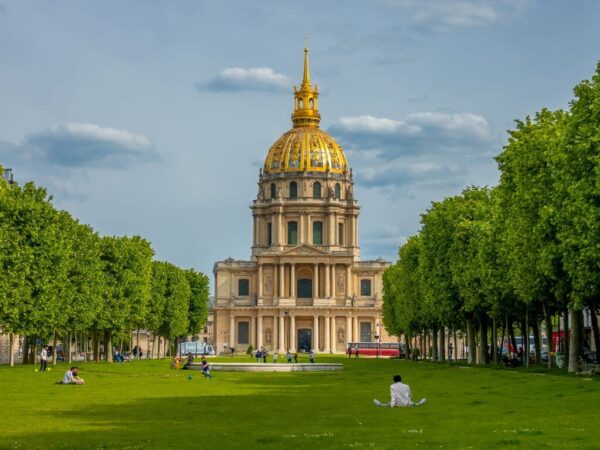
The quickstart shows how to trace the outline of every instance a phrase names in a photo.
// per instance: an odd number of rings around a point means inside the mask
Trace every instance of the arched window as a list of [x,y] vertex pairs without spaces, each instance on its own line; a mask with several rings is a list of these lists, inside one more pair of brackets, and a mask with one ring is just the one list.
[[270,187],[270,193],[271,199],[277,198],[276,197],[276,186],[273,182]]
[[295,199],[298,197],[297,192],[297,183],[295,182],[291,182],[289,186],[289,198],[291,199]]
[[313,222],[313,244],[316,245],[322,245],[323,243],[322,235],[323,227],[323,223],[321,222]]
[[288,245],[296,245],[297,243],[298,238],[297,233],[297,222],[288,222]]
[[309,103],[310,109],[313,109],[314,105],[314,102],[312,98],[310,98]]
[[335,199],[340,199],[341,195],[341,188],[339,183],[336,183],[334,190],[334,193]]
[[299,108],[302,109],[303,107],[303,100],[301,99],[299,99]]
[[319,182],[315,182],[313,185],[313,197],[314,199],[318,199],[321,198],[321,185]]

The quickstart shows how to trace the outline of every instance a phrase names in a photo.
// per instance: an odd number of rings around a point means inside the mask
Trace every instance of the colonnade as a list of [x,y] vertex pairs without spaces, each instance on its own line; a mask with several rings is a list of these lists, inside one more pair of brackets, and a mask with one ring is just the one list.
[[[297,295],[296,285],[297,287],[297,272],[296,265],[311,265],[300,263],[275,263],[270,264],[273,268],[273,296],[281,298],[295,298]],[[312,263],[312,279],[313,283],[312,298],[336,298],[338,293],[336,291],[336,268],[339,264],[325,263]],[[345,297],[350,297],[352,294],[352,264],[344,264],[345,276]],[[258,264],[258,276],[257,297],[261,300],[264,296],[264,266],[268,264]],[[321,272],[323,275],[323,283],[320,283]]]
[[[297,318],[305,323],[312,319],[312,333],[311,347],[318,352],[328,353],[337,351],[338,341],[337,330],[337,319],[344,319],[343,348],[349,342],[360,341],[359,326],[359,318],[355,316],[326,312],[313,314],[299,313],[292,313],[284,311],[277,313],[260,313],[251,317],[252,323],[252,334],[249,342],[259,348],[267,344],[264,340],[264,318],[272,318],[273,325],[271,341],[267,346],[281,353],[288,351],[297,351]],[[236,317],[232,314],[230,315],[229,332],[230,346],[236,347]],[[379,317],[363,316],[362,319],[370,322],[377,327],[379,326]],[[380,329],[376,327],[376,334],[380,334]],[[323,326],[322,337],[320,331]]]

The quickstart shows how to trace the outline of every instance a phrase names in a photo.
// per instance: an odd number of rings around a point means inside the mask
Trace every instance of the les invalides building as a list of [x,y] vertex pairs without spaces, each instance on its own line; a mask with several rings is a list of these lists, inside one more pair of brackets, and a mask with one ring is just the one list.
[[359,257],[358,233],[359,203],[354,197],[352,171],[342,149],[334,139],[319,128],[320,118],[317,86],[313,87],[310,78],[307,49],[305,49],[303,80],[300,89],[294,88],[293,128],[282,135],[268,151],[259,180],[259,192],[251,207],[253,216],[253,242],[251,259],[247,261],[229,259],[215,263],[214,336],[217,351],[235,348],[235,352],[245,352],[250,345],[280,352],[313,350],[323,353],[345,353],[349,342],[392,342],[382,325],[382,275],[389,263],[383,260],[361,261]]

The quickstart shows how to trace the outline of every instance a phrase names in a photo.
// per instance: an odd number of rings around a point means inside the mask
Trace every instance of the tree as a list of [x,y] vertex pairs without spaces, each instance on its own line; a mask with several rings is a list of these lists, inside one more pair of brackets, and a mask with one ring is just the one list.
[[192,269],[189,269],[184,272],[190,289],[189,307],[188,314],[189,326],[186,334],[194,335],[199,333],[204,326],[208,318],[209,302],[209,280],[207,276]]

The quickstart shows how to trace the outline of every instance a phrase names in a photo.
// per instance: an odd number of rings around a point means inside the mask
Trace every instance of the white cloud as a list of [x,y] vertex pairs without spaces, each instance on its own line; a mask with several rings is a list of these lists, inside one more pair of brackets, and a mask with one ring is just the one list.
[[402,120],[386,118],[379,118],[367,115],[340,118],[328,130],[344,144],[348,149],[376,150],[383,157],[392,159],[401,155],[441,153],[451,151],[488,152],[490,145],[496,138],[485,118],[476,114],[468,113],[421,112],[409,114]]
[[149,161],[158,159],[154,144],[145,136],[132,133],[128,131],[105,127],[89,123],[65,123],[42,131],[27,134],[22,145],[25,152],[43,158],[52,164],[60,166],[88,166],[92,165],[111,166],[120,166],[138,162]]
[[456,28],[465,28],[489,25],[513,17],[526,7],[530,0],[391,0],[390,3],[403,7],[412,11],[411,20],[416,26],[437,31],[445,31]]
[[225,69],[212,79],[194,84],[199,91],[220,92],[253,91],[282,92],[289,90],[291,86],[291,80],[286,76],[280,73],[275,72],[271,67],[244,68],[235,67]]

